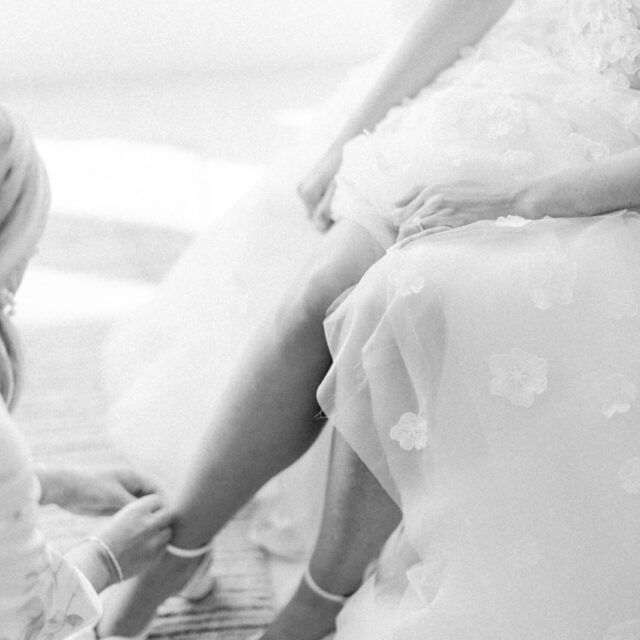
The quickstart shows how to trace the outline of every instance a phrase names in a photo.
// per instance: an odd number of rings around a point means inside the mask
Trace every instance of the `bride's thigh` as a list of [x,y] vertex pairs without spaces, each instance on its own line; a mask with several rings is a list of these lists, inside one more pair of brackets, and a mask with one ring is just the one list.
[[314,253],[310,258],[290,288],[285,300],[285,307],[305,316],[323,319],[330,306],[343,292],[358,283],[367,270],[385,254],[385,250],[364,227],[352,221],[344,219],[335,223],[325,235]]

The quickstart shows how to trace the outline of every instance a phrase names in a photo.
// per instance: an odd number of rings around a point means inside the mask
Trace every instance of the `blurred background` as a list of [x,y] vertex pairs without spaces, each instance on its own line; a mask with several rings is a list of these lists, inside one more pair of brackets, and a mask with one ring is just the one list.
[[[210,226],[259,181],[272,160],[292,142],[353,69],[385,50],[406,0],[4,0],[0,37],[0,88],[3,103],[26,118],[49,171],[53,193],[52,213],[41,246],[18,295],[16,320],[24,338],[27,363],[25,394],[16,414],[40,461],[96,465],[120,460],[106,436],[110,404],[102,369],[102,347],[115,320],[148,301],[196,233]],[[215,564],[220,583],[215,597],[185,612],[184,604],[163,610],[158,635],[208,630],[211,638],[239,638],[269,622],[275,605],[284,603],[303,566],[266,558],[240,534],[247,525],[238,517],[217,543]],[[43,523],[50,537],[63,547],[82,537],[95,525],[54,511]]]
[[[6,0],[0,47],[0,84],[3,102],[23,115],[34,133],[49,170],[53,189],[53,213],[161,226],[190,234],[206,226],[233,204],[259,178],[266,165],[290,141],[339,85],[351,67],[375,56],[388,44],[390,23],[402,2],[386,0],[65,0]],[[21,295],[21,318],[87,313],[87,296],[101,312],[111,305],[119,311],[141,297],[143,290],[116,292],[104,283],[76,282],[68,294],[65,283],[56,278],[57,295],[42,307],[55,274],[39,274],[32,270]],[[87,295],[78,295],[80,284]]]

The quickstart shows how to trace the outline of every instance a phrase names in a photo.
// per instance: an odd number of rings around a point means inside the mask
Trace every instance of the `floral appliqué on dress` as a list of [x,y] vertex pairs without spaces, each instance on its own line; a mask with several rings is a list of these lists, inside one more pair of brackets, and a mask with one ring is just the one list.
[[599,404],[601,413],[608,419],[612,418],[616,413],[625,413],[629,411],[636,397],[636,386],[622,374],[616,373],[604,377],[596,383],[596,394]]
[[416,264],[407,260],[397,261],[397,263],[388,275],[388,282],[396,290],[397,294],[404,297],[420,292],[424,286],[424,278],[421,274]]
[[631,289],[614,289],[609,293],[608,300],[608,306],[610,315],[617,320],[636,317],[639,312],[639,307],[635,292]]
[[636,619],[632,619],[613,626],[607,631],[602,640],[640,640],[640,620]]
[[536,160],[533,152],[510,149],[503,154],[502,161],[502,166],[505,172],[514,179],[520,181],[526,180],[535,170]]
[[389,433],[391,439],[397,441],[402,449],[407,451],[416,450],[422,450],[427,446],[429,429],[428,424],[425,418],[419,415],[410,412],[402,415],[397,423],[391,429]]
[[487,136],[491,139],[497,139],[512,134],[522,135],[527,132],[528,126],[521,107],[515,101],[505,100],[504,101],[490,106]]
[[536,307],[542,310],[549,310],[555,305],[569,305],[574,301],[573,290],[577,277],[578,269],[576,263],[568,258],[565,254],[558,252],[549,252],[532,256],[529,258],[527,270],[527,280],[530,298]]
[[531,220],[520,216],[512,215],[502,216],[497,218],[495,222],[497,227],[508,227],[517,228],[525,226],[529,224]]
[[517,406],[531,407],[534,401],[535,396],[543,393],[547,388],[547,361],[535,355],[514,347],[510,353],[493,355],[489,361],[489,368],[494,377],[491,381],[490,390],[493,395],[505,397]]
[[618,477],[622,489],[629,494],[640,494],[640,458],[634,457],[625,462],[618,472]]

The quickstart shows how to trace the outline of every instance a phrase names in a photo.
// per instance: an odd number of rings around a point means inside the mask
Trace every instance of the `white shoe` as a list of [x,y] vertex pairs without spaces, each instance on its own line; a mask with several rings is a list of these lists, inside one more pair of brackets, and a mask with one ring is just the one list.
[[213,562],[213,556],[210,550],[203,557],[201,562],[185,586],[178,594],[179,597],[191,602],[198,602],[211,594],[215,587],[217,581],[215,576],[211,573],[211,569]]
[[146,640],[151,628],[151,624],[149,624],[143,631],[135,636],[110,636],[99,639],[101,640]]
[[[216,577],[210,572],[213,562],[213,556],[211,550],[203,555],[203,559],[183,589],[176,595],[190,602],[197,602],[208,596],[214,589],[216,582]],[[135,636],[110,636],[103,638],[99,640],[146,640],[149,634],[151,627],[151,622],[143,631]],[[88,638],[79,638],[76,640],[90,640],[89,636]],[[95,638],[95,634],[91,638]]]

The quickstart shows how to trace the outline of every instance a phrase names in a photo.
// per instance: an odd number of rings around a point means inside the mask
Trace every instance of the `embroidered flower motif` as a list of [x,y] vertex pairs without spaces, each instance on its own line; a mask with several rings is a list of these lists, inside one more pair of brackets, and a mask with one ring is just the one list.
[[611,156],[611,150],[604,144],[579,133],[570,133],[570,138],[579,148],[584,158],[590,162],[596,162],[604,160]]
[[521,569],[525,569],[534,567],[543,559],[537,543],[533,538],[524,538],[515,544],[509,556],[509,560],[514,567]]
[[515,228],[524,226],[530,223],[532,221],[521,216],[511,215],[501,216],[496,219],[496,226],[501,227],[513,227]]
[[630,127],[637,127],[640,123],[640,104],[637,100],[633,100],[627,104],[624,108],[624,123]]
[[530,257],[528,267],[528,284],[530,297],[535,306],[542,310],[547,310],[556,305],[567,305],[573,303],[573,290],[577,277],[577,264],[564,254],[557,252],[549,252]]
[[627,460],[618,472],[618,477],[622,490],[629,494],[634,495],[640,493],[640,457],[634,457]]
[[517,180],[521,180],[529,177],[535,166],[535,157],[533,153],[514,149],[510,149],[503,154],[502,161],[502,165],[505,172]]
[[633,619],[613,626],[608,630],[602,640],[640,640],[640,620],[636,619]]
[[615,289],[609,292],[608,297],[609,313],[617,320],[621,320],[627,318],[632,318],[638,315],[639,307],[635,292],[631,289]]
[[637,6],[627,1],[617,0],[613,2],[608,2],[606,8],[602,6],[602,0],[584,0],[570,3],[569,25],[572,34],[570,51],[579,62],[586,61],[616,85],[627,89],[630,85],[630,77],[636,75],[640,69],[640,35],[638,31]]
[[426,447],[428,439],[428,426],[427,422],[422,416],[412,413],[406,413],[401,416],[399,421],[392,427],[389,434],[391,439],[397,441],[400,447],[406,451],[417,450],[421,450]]
[[464,160],[468,157],[468,153],[452,148],[446,148],[442,151],[444,158],[444,162],[449,165],[457,168],[462,165]]
[[491,139],[497,139],[508,135],[512,133],[517,134],[524,134],[528,129],[527,123],[524,119],[522,109],[516,104],[506,101],[490,106],[489,111],[491,118],[488,124],[487,136]]
[[424,286],[424,278],[420,273],[416,264],[407,260],[401,260],[397,266],[388,273],[388,283],[393,287],[399,295],[405,297],[420,292]]
[[514,348],[509,354],[498,354],[491,356],[489,363],[490,371],[494,376],[491,381],[490,390],[493,395],[502,396],[508,399],[516,406],[531,407],[534,401],[535,395],[542,394],[547,388],[547,361],[533,354],[528,353],[518,348]]
[[600,407],[600,412],[608,419],[612,418],[616,413],[625,413],[629,411],[636,396],[636,386],[622,374],[616,373],[604,377],[596,383],[596,394]]

